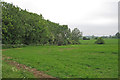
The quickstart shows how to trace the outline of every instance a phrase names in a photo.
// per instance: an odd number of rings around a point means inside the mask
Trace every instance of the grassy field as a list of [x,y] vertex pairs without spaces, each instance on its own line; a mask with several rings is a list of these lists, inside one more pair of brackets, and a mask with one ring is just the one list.
[[3,65],[2,74],[3,76],[1,77],[6,78],[34,78],[33,74],[28,72],[24,70],[19,70],[15,67],[11,65],[10,65],[4,61],[3,62],[2,67]]
[[[101,45],[97,44],[93,44],[95,40],[80,40],[81,44],[80,45],[76,45],[58,46],[31,46],[20,48],[14,48],[6,50],[3,51],[2,54],[14,58],[11,60],[16,61],[21,64],[25,64],[25,65],[36,69],[54,77],[63,78],[117,78],[118,76],[118,40],[116,39],[105,39],[105,44]],[[6,74],[7,68],[3,68],[3,77],[9,77],[7,73]],[[6,67],[7,65],[7,64],[3,62],[3,66]],[[14,76],[14,73],[13,76],[16,77],[18,76]],[[17,72],[16,74],[18,74]]]

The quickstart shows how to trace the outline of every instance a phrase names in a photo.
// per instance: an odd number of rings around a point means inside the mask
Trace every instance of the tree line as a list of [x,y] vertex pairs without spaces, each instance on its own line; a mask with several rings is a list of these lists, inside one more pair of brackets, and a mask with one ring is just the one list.
[[71,31],[70,28],[69,29],[67,25],[61,25],[58,23],[51,22],[50,20],[45,20],[41,13],[40,15],[39,15],[35,13],[29,12],[25,9],[25,10],[22,9],[17,6],[12,5],[14,4],[4,2],[0,2],[2,3],[2,44],[25,44],[27,45],[34,44],[47,45],[45,44],[54,45],[59,45],[76,44],[80,44],[79,39],[82,35],[82,33],[79,29],[75,28]]

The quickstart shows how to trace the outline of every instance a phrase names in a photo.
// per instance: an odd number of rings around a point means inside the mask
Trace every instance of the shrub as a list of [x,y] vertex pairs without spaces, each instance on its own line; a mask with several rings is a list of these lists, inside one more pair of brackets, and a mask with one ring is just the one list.
[[68,40],[68,44],[72,44],[72,40]]
[[11,48],[16,48],[25,47],[27,45],[23,44],[2,44],[2,48],[4,49]]
[[83,36],[83,40],[90,40],[90,38],[84,37]]
[[93,38],[96,39],[98,39],[98,37]]
[[63,45],[67,45],[68,43],[68,41],[64,41]]
[[104,44],[105,43],[103,39],[101,37],[96,40],[98,41],[95,41],[95,44]]
[[72,44],[75,45],[76,44],[80,44],[80,42],[78,41],[72,40]]

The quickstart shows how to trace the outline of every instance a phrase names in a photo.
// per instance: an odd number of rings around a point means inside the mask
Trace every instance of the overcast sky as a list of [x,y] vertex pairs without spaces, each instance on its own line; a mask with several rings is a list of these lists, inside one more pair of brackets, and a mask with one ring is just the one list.
[[6,2],[13,3],[13,4],[18,6],[23,9],[27,9],[29,12],[33,12],[38,14],[42,14],[44,18],[50,20],[50,21],[58,23],[62,25],[68,25],[68,27],[72,29],[76,27],[80,29],[83,33],[83,35],[99,35],[97,36],[104,35],[114,35],[118,30],[118,1],[120,0],[3,0]]

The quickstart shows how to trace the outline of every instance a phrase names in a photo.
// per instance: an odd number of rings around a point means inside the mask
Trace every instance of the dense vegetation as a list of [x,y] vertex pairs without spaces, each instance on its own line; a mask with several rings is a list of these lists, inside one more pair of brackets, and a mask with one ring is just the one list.
[[95,44],[104,44],[105,43],[103,39],[101,37],[96,40],[98,41],[95,41]]
[[120,32],[117,32],[115,35],[115,37],[120,39]]
[[34,44],[39,44],[43,45],[48,44],[52,45],[53,44],[58,45],[75,44],[79,44],[79,37],[82,36],[82,33],[76,28],[72,31],[69,29],[67,25],[60,25],[57,23],[52,22],[48,20],[45,20],[41,14],[39,16],[38,14],[29,12],[11,4],[10,3],[2,2],[2,34],[2,43],[5,44],[27,44],[25,45]]
[[83,40],[90,40],[90,38],[84,37],[83,36]]

